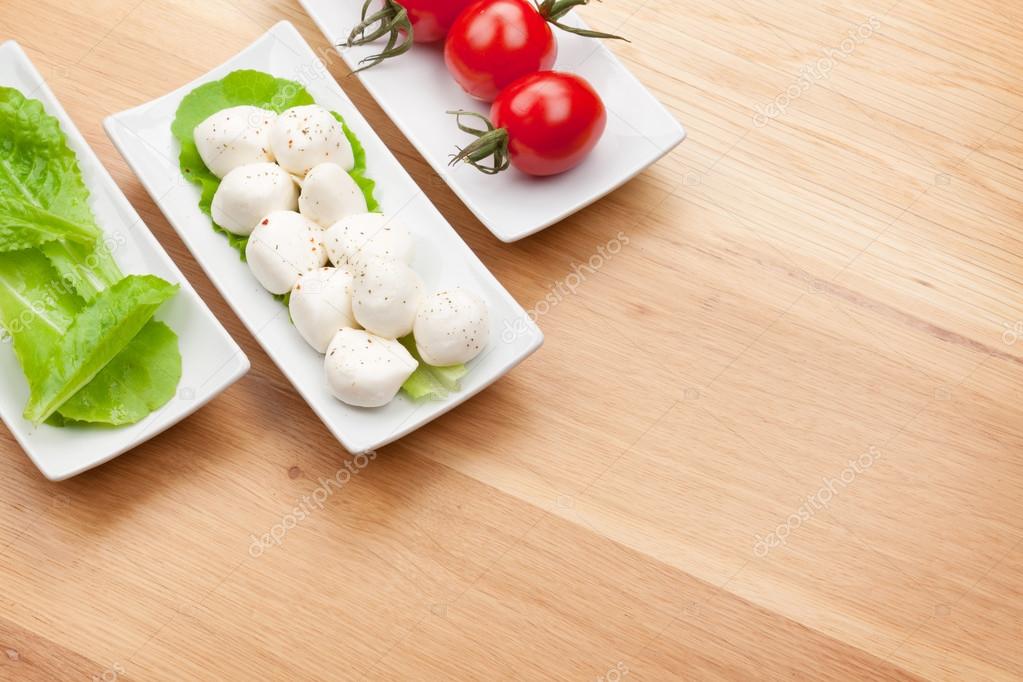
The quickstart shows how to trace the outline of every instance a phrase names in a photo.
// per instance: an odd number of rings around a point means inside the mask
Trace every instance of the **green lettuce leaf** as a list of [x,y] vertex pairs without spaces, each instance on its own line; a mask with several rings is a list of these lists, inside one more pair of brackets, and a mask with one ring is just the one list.
[[0,251],[6,252],[34,247],[57,240],[66,240],[91,245],[101,236],[98,228],[92,225],[84,225],[71,222],[34,204],[12,197],[0,194]]
[[[153,320],[91,381],[46,422],[59,427],[73,421],[121,425],[137,422],[172,398],[180,379],[181,357],[177,345],[177,335],[162,323]],[[50,355],[85,304],[72,288],[64,284],[47,258],[39,250],[0,253],[0,321],[6,329],[16,355],[30,384],[38,383],[49,370]]]
[[[300,83],[280,78],[255,70],[238,70],[230,73],[220,80],[203,84],[184,97],[178,108],[171,129],[180,146],[179,164],[185,177],[201,189],[200,209],[211,217],[213,229],[224,235],[244,260],[248,238],[232,234],[212,222],[211,204],[220,181],[204,164],[194,143],[193,132],[196,126],[210,116],[226,108],[244,105],[258,106],[279,113],[293,107],[315,103],[313,98]],[[337,113],[331,112],[341,124],[354,152],[355,166],[349,173],[363,192],[370,211],[379,211],[379,205],[373,194],[375,182],[365,176],[366,156],[363,146]]]
[[[0,251],[39,246],[51,260],[62,278],[74,286],[86,300],[91,300],[99,291],[120,279],[122,275],[100,238],[101,234],[89,205],[89,194],[73,151],[68,145],[58,120],[47,113],[39,101],[25,98],[16,88],[0,87],[0,191]],[[35,223],[31,228],[13,233],[13,228],[24,227],[27,222]]]
[[46,243],[39,247],[55,268],[58,278],[72,288],[87,302],[91,301],[102,291],[122,279],[123,275],[103,241],[98,242],[93,246],[67,241],[55,241]]
[[47,364],[52,351],[83,306],[83,302],[73,290],[63,284],[48,259],[38,250],[31,249],[0,254],[0,320],[11,340],[13,348],[25,375],[31,381],[48,373]]
[[[136,423],[169,401],[175,395],[182,371],[181,357],[178,348],[178,337],[167,325],[156,320],[150,320],[118,355],[97,374],[95,378],[60,407],[59,414],[64,420],[119,425]],[[116,401],[111,401],[111,387],[116,387]]]
[[136,336],[151,318],[158,308],[176,292],[178,287],[157,277],[132,275],[125,278],[102,292],[77,315],[52,350],[42,377],[29,377],[31,394],[23,416],[28,420],[37,424],[43,422],[98,375]]
[[[89,196],[74,153],[69,146],[57,120],[47,114],[40,101],[27,99],[16,89],[0,86],[0,130],[4,131],[0,139],[0,196],[18,200],[79,226],[81,231],[100,234],[88,203]],[[4,224],[7,218],[0,203],[0,224]]]
[[[180,376],[180,358],[176,335],[162,323],[144,320],[145,326],[136,335],[127,324],[121,338],[90,358],[58,357],[58,353],[67,353],[77,319],[98,296],[123,278],[88,205],[89,195],[74,153],[70,148],[56,118],[49,116],[40,102],[28,99],[15,89],[0,87],[0,310],[0,323],[9,337],[36,401],[43,390],[58,401],[67,396],[68,420],[54,412],[49,416],[58,423],[74,420],[121,424],[138,419],[170,399]],[[49,411],[49,405],[31,403],[27,409]],[[152,385],[143,386],[139,379],[147,371]],[[61,372],[65,373],[70,385],[61,386]],[[88,345],[79,339],[78,350],[88,351]],[[76,371],[68,371],[76,361],[83,361]],[[171,289],[175,288],[157,278],[150,278]],[[110,343],[109,339],[97,339],[98,344]],[[92,378],[82,386],[82,377]]]
[[417,349],[413,335],[411,334],[399,340],[419,363],[418,367],[403,384],[402,390],[414,399],[440,400],[459,389],[459,380],[469,372],[464,364],[445,367],[432,366],[424,362]]

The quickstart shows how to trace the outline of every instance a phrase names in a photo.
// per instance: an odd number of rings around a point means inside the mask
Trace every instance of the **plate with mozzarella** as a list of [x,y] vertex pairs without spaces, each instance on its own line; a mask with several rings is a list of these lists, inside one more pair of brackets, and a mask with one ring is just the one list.
[[405,435],[486,388],[540,347],[543,334],[450,226],[389,151],[291,24],[283,21],[233,59],[166,96],[105,119],[107,133],[215,285],[259,343],[343,446],[354,453],[375,449]]

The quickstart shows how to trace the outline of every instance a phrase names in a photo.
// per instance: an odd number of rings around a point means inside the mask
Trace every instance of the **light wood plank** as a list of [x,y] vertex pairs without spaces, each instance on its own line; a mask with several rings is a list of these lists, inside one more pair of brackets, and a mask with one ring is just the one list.
[[[511,246],[495,240],[437,178],[355,78],[335,58],[330,70],[447,219],[526,308],[533,308],[601,247],[616,240],[622,248],[538,319],[548,340],[541,352],[469,403],[386,449],[269,548],[252,546],[350,461],[224,303],[101,130],[102,117],[166,93],[228,58],[280,19],[290,19],[317,50],[328,46],[294,0],[7,1],[0,6],[0,39],[18,38],[153,232],[253,360],[253,372],[198,414],[126,456],[61,485],[44,482],[4,429],[0,436],[0,676],[21,679],[412,679],[1017,679],[1023,675],[1023,409],[1021,405],[1023,244],[1017,232],[1023,213],[1023,29],[1012,3],[845,0],[800,3],[765,0],[619,0],[582,9],[592,25],[634,38],[613,48],[690,130],[687,142],[624,188],[547,231]],[[844,53],[765,121],[754,117],[799,82],[801,70],[837,50]],[[872,30],[845,55],[845,36],[865,24]],[[787,535],[782,546],[759,544],[773,533]],[[834,483],[862,456],[850,480]]]

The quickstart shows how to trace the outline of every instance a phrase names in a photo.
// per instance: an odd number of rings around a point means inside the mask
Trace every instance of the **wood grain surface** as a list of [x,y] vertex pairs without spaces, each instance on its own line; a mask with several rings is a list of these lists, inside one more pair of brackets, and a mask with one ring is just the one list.
[[[44,481],[5,430],[0,430],[0,678],[24,680],[408,679],[647,680],[688,679],[1020,679],[1023,675],[1023,241],[1018,233],[1023,212],[1023,9],[1011,0],[813,0],[609,0],[582,10],[591,25],[634,38],[611,46],[689,129],[689,140],[631,183],[561,224],[514,245],[502,244],[442,185],[359,83],[334,59],[331,72],[460,234],[527,310],[560,289],[572,270],[618,238],[622,247],[538,317],[548,340],[540,352],[486,392],[364,462],[346,456],[231,312],[103,133],[102,117],[164,94],[227,59],[280,19],[291,20],[316,50],[327,44],[294,0],[4,0],[0,5],[0,39],[17,38],[154,233],[253,361],[252,372],[198,414],[124,457],[61,485]],[[280,543],[252,544],[272,532]]]

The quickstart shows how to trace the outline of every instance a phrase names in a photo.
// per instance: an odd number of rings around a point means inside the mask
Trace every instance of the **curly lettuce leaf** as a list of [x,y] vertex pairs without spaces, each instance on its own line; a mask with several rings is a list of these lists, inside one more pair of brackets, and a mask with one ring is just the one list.
[[100,239],[101,233],[89,206],[89,194],[73,151],[68,145],[58,120],[47,114],[41,102],[27,98],[15,88],[0,87],[0,192],[0,250],[6,251],[39,245],[64,279],[89,301],[100,291],[123,276]]
[[[118,426],[136,423],[167,403],[175,394],[183,371],[177,336],[166,324],[151,319],[121,352],[97,374],[95,378],[60,407],[59,414],[62,419],[77,422],[99,423]],[[117,386],[116,399],[111,401],[111,386]]]
[[[74,385],[62,386],[53,370],[71,365],[67,358],[55,359],[57,351],[64,352],[77,319],[98,296],[123,278],[89,207],[89,196],[74,152],[69,147],[58,120],[48,115],[40,102],[28,99],[15,89],[0,87],[0,234],[0,324],[8,335],[34,396],[42,388],[61,398],[68,394],[69,418],[115,425],[142,418],[142,404],[151,411],[171,398],[180,375],[180,358],[176,335],[163,324],[149,320],[138,334],[125,332],[126,344],[118,340],[106,352],[111,357],[109,364],[96,355],[97,373],[76,393]],[[140,367],[151,373],[153,386],[142,386],[137,383]],[[84,361],[81,374],[70,372],[68,378],[76,382],[94,372]],[[57,413],[50,414],[60,422],[67,421]]]
[[52,241],[42,245],[38,248],[46,255],[57,272],[59,278],[78,293],[86,302],[91,301],[102,291],[122,279],[123,275],[105,244],[101,240],[92,246],[70,241]]
[[25,419],[37,424],[43,422],[90,382],[129,344],[149,321],[159,306],[175,294],[178,287],[157,277],[132,275],[124,278],[99,294],[95,299],[79,312],[52,350],[48,359],[45,374],[39,377],[29,377],[30,398],[24,412]]
[[[210,217],[214,230],[224,235],[244,260],[248,238],[230,233],[212,221],[211,203],[220,181],[204,164],[195,145],[193,134],[195,127],[211,115],[229,107],[245,105],[257,106],[280,113],[292,107],[316,103],[313,98],[300,83],[253,70],[239,70],[230,73],[222,79],[201,85],[183,98],[171,127],[173,135],[180,145],[179,164],[185,177],[201,189],[200,209]],[[353,150],[356,165],[349,173],[364,193],[370,212],[380,210],[373,193],[375,182],[365,176],[366,166],[366,151],[338,113],[331,112],[341,124]]]
[[30,248],[54,241],[65,240],[91,245],[101,236],[98,228],[69,221],[34,204],[12,197],[0,194],[0,251],[5,252]]
[[[177,345],[177,335],[162,323],[151,320],[112,361],[80,391],[60,407],[60,411],[47,421],[53,425],[63,425],[72,421],[122,425],[137,422],[172,398],[180,379],[181,357]],[[15,353],[30,384],[38,383],[49,370],[50,355],[85,304],[72,288],[65,286],[48,260],[41,252],[33,249],[0,254],[0,321],[6,330]]]
[[415,400],[441,400],[459,389],[459,380],[469,372],[464,364],[445,367],[438,367],[427,364],[418,353],[413,335],[411,334],[398,340],[418,362],[419,366],[405,382],[402,387],[403,391]]
[[[81,230],[99,234],[88,202],[89,196],[74,153],[69,146],[57,120],[47,114],[39,101],[25,98],[17,89],[0,86],[0,130],[4,131],[0,139],[0,195],[33,206],[68,222],[79,225]],[[0,203],[0,225],[5,222],[6,215]]]
[[47,374],[50,353],[83,306],[83,302],[74,291],[63,285],[48,259],[38,250],[31,249],[0,254],[0,321],[10,338],[13,349],[26,376],[30,381]]

